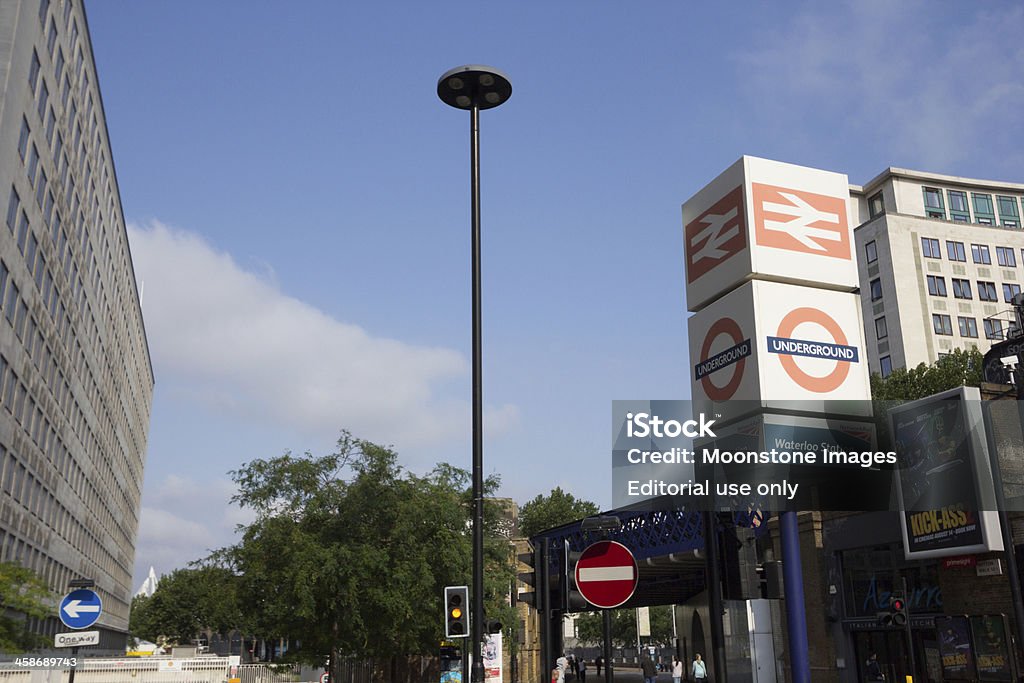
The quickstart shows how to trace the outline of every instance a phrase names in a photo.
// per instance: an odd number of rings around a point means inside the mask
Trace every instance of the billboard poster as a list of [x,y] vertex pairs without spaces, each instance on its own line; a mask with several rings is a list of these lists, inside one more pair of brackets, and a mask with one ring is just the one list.
[[969,620],[976,658],[978,678],[982,681],[1009,681],[1013,680],[1007,634],[1008,632],[1006,615],[986,615],[984,616],[971,616]]
[[939,640],[939,648],[944,681],[967,681],[977,679],[976,672],[974,654],[971,643],[968,620],[966,616],[943,616],[934,618]]
[[485,674],[485,683],[502,683],[502,633],[487,634],[481,653]]
[[980,396],[977,389],[963,387],[898,407],[889,413],[895,450],[901,457],[897,478],[905,556],[909,559],[967,554],[1002,549],[995,512],[994,492],[980,412]]

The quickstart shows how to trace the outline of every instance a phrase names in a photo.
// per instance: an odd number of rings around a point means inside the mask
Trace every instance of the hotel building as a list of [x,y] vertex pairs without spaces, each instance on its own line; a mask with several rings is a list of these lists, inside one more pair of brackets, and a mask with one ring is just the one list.
[[896,368],[932,362],[955,349],[977,348],[984,353],[994,342],[1005,338],[1014,320],[1011,301],[1024,284],[1024,230],[1020,230],[1024,185],[889,168],[863,186],[851,185],[850,213],[853,221],[859,273],[866,344],[870,370],[884,376]]

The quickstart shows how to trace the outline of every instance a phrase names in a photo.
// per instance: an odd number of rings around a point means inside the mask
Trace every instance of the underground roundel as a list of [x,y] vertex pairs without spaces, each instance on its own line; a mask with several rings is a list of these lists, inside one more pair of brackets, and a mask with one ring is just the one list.
[[[848,340],[840,325],[828,314],[818,308],[802,307],[789,312],[780,322],[776,336],[767,336],[767,352],[777,355],[786,374],[799,386],[811,392],[822,394],[831,392],[839,388],[849,376],[851,365],[860,361],[857,347],[848,344]],[[797,358],[811,358],[827,362],[814,365],[826,365],[831,368],[825,375],[809,372],[801,366]],[[801,338],[797,333],[798,328],[805,330],[816,328],[824,331],[830,342]]]
[[[705,394],[713,401],[724,401],[733,397],[742,381],[746,364],[746,358],[751,355],[752,346],[749,338],[745,338],[739,325],[732,318],[724,317],[713,323],[706,334],[701,346],[700,361],[694,368],[694,376],[700,383]],[[712,355],[712,349],[717,346],[721,349],[721,344],[715,344],[724,336],[728,347]]]

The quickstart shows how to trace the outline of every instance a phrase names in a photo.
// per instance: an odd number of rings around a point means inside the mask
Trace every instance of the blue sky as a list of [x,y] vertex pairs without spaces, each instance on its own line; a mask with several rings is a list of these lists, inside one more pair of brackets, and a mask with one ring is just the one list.
[[508,73],[515,89],[509,103],[482,114],[485,468],[502,476],[504,494],[523,502],[558,485],[605,508],[611,505],[611,400],[688,398],[680,204],[744,153],[846,173],[859,185],[890,165],[1019,183],[1024,162],[1024,11],[1018,3],[886,2],[820,3],[557,3],[121,2],[89,1],[88,18],[143,306],[156,378],[135,582],[153,565],[164,573],[233,540],[232,526],[246,517],[226,504],[233,489],[226,472],[247,461],[291,451],[328,452],[341,428],[396,447],[405,466],[419,472],[440,460],[470,466],[470,346],[468,115],[441,104],[435,93],[438,76],[461,63],[490,64]]

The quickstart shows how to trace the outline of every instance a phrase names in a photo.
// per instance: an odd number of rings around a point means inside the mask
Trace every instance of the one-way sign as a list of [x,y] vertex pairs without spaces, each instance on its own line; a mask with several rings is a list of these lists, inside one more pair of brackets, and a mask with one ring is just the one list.
[[71,629],[86,629],[97,621],[102,611],[102,602],[98,594],[88,589],[77,589],[66,595],[62,600],[59,607],[59,616],[62,622]]
[[70,633],[59,633],[55,635],[55,647],[74,647],[94,645],[99,644],[100,631],[77,631]]

